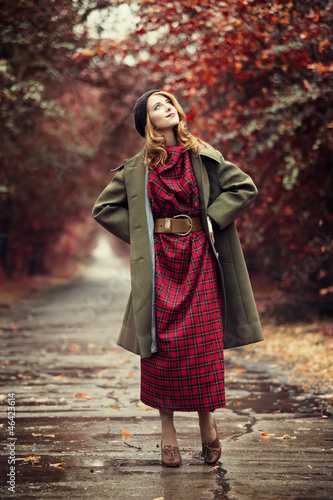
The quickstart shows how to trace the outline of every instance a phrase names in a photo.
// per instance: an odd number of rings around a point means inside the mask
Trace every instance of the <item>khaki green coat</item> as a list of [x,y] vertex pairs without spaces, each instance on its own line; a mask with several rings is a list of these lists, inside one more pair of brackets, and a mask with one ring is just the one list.
[[[199,192],[202,222],[217,261],[219,284],[223,301],[223,343],[225,349],[244,345],[264,340],[250,282],[237,231],[234,222],[249,206],[257,194],[257,190],[250,177],[233,164],[225,160],[218,151],[209,146],[201,149],[200,154],[190,153]],[[131,291],[118,341],[118,345],[145,358],[151,357],[152,327],[152,288],[151,265],[148,226],[145,203],[146,169],[143,159],[143,151],[132,158],[125,161],[117,170],[114,178],[98,198],[93,209],[93,216],[102,226],[125,242],[130,243]],[[213,219],[215,243],[211,242],[207,221],[207,214]]]

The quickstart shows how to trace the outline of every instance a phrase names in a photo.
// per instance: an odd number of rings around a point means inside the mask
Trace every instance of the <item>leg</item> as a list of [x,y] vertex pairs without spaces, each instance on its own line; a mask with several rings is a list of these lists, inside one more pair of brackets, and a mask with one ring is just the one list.
[[216,424],[211,413],[212,412],[198,412],[199,418],[199,422],[201,434],[202,442],[202,455],[205,459],[206,463],[212,465],[216,463],[219,459],[221,455],[221,446],[219,440]]
[[203,443],[207,442],[211,442],[215,440],[216,438],[216,432],[214,424],[214,420],[211,412],[207,411],[203,411],[205,412],[198,412],[201,437]]
[[162,431],[161,451],[162,459],[162,465],[168,467],[177,467],[181,465],[182,461],[179,450],[177,442],[176,431],[174,426],[173,417],[173,412],[167,412],[160,410],[160,414]]
[[165,445],[178,446],[176,434],[176,430],[174,426],[173,416],[173,412],[168,412],[160,410],[160,414],[162,433],[162,440],[163,446]]

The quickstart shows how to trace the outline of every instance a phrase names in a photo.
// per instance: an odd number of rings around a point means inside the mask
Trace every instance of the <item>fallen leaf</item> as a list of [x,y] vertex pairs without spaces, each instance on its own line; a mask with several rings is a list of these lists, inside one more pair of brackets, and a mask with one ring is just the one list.
[[238,363],[235,363],[235,364],[232,369],[232,370],[241,371],[239,372],[244,372],[245,370],[245,368]]
[[18,373],[17,376],[19,378],[31,378],[32,376],[32,374],[28,373]]
[[275,437],[275,439],[296,439],[296,436],[293,436],[293,437],[288,434],[284,434],[283,436],[279,437]]
[[314,468],[310,465],[308,465],[309,470],[310,469],[312,469]]
[[128,436],[126,437],[132,436],[131,432],[128,430],[126,429],[121,432],[122,436]]
[[116,406],[111,404],[110,406],[109,404],[109,408],[116,409],[118,408]]
[[5,365],[9,365],[11,363],[10,360],[4,360],[0,362],[2,363],[0,364]]
[[70,344],[70,350],[73,351],[77,351],[81,349],[81,347],[77,344]]
[[40,461],[40,457],[36,456],[29,456],[24,458],[24,463],[29,464],[29,463],[34,464],[39,462]]
[[32,433],[32,436],[37,437],[42,436],[42,434]]
[[77,393],[76,392],[75,397],[80,398],[84,398],[88,400],[94,399],[88,395],[84,393]]
[[261,434],[261,438],[266,439],[270,439],[271,437],[269,434],[263,433]]
[[65,468],[66,466],[65,462],[59,462],[61,463],[49,464],[50,467],[61,468]]

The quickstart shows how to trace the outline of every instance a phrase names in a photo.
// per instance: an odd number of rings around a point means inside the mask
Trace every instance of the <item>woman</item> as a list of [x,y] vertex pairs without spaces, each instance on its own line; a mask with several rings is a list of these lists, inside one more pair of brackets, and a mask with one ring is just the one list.
[[141,400],[146,404],[160,410],[162,433],[161,451],[163,465],[174,467],[182,464],[173,419],[174,411],[198,411],[203,455],[207,464],[215,464],[221,456],[221,449],[216,424],[212,416],[214,410],[225,406],[223,348],[235,347],[262,340],[262,332],[247,271],[234,222],[255,198],[257,191],[251,179],[237,167],[224,159],[220,153],[188,132],[185,113],[173,94],[158,90],[151,90],[142,95],[136,102],[134,112],[136,130],[146,139],[145,149],[119,167],[113,179],[99,197],[93,209],[93,215],[100,224],[112,233],[131,245],[131,292],[118,342],[123,347],[141,356]]

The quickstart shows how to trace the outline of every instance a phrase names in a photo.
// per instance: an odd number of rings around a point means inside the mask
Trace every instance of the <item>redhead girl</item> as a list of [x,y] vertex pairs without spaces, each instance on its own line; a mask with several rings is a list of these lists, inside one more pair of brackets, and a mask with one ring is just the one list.
[[162,466],[177,467],[182,463],[174,422],[174,412],[198,412],[202,445],[202,456],[207,464],[215,464],[222,454],[216,423],[212,414],[214,410],[225,406],[223,349],[240,346],[263,340],[262,331],[242,251],[234,222],[251,204],[258,191],[249,176],[233,164],[225,160],[219,151],[189,133],[187,129],[185,112],[172,94],[159,90],[150,90],[135,101],[134,116],[136,129],[145,139],[144,149],[121,165],[110,183],[96,201],[93,211],[94,218],[109,231],[130,245],[131,277],[131,291],[118,341],[119,345],[141,356],[141,402],[159,410],[162,430],[161,452]]

